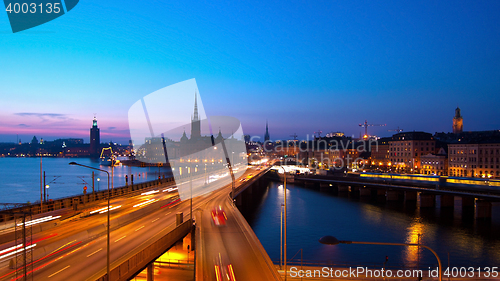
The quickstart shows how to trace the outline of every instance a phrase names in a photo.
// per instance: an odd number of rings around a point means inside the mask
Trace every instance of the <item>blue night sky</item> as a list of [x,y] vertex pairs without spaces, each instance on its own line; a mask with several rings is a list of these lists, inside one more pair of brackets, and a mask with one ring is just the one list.
[[457,104],[462,110],[465,131],[500,129],[498,108],[500,101],[500,1],[349,1],[248,1],[205,2],[185,1],[82,1],[69,13],[41,26],[13,34],[6,13],[0,11],[0,91],[2,106],[0,113],[0,141],[15,141],[18,133],[23,142],[29,141],[33,135],[49,140],[61,137],[82,137],[87,142],[93,115],[97,115],[102,141],[112,140],[124,143],[129,139],[127,113],[131,105],[141,98],[159,89],[195,77],[207,115],[227,115],[239,118],[246,134],[263,136],[267,118],[272,139],[287,138],[295,132],[301,139],[321,129],[324,133],[340,131],[357,137],[363,129],[357,125],[367,119],[369,123],[386,123],[388,127],[371,127],[368,132],[382,136],[392,135],[387,129],[420,130],[430,132],[451,132],[452,117]]

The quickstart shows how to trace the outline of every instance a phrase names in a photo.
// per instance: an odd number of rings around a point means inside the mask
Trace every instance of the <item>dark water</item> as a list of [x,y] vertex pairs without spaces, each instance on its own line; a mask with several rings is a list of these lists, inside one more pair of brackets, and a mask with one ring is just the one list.
[[[40,158],[12,158],[6,157],[0,159],[0,203],[26,203],[27,201],[34,202],[40,200]],[[109,171],[111,176],[111,167],[100,166],[99,162],[86,158],[42,158],[42,168],[46,175],[46,182],[49,186],[48,192],[50,199],[60,198],[83,193],[84,186],[87,186],[87,192],[92,192],[92,170],[83,167],[75,166],[70,166],[68,163],[74,161],[80,164],[89,166]],[[162,175],[167,173],[167,169],[155,167],[142,167],[117,166],[113,168],[114,177],[111,183],[116,187],[125,185],[125,175],[128,175],[130,184],[130,176],[134,174],[134,183],[157,179],[159,170]],[[107,177],[106,173],[95,171],[95,180],[94,184],[95,190],[102,189],[107,189]],[[99,183],[96,178],[100,179]]]
[[[427,270],[427,266],[438,265],[434,255],[426,249],[419,250],[415,247],[364,245],[340,245],[332,246],[320,244],[317,239],[325,235],[332,235],[341,240],[404,243],[417,243],[419,233],[421,243],[434,249],[440,257],[445,268],[448,264],[448,252],[451,266],[500,266],[500,205],[493,204],[493,217],[491,221],[483,222],[475,221],[473,212],[462,212],[461,202],[457,196],[454,210],[440,210],[439,205],[435,208],[421,210],[414,204],[377,202],[377,199],[362,199],[296,186],[289,184],[287,188],[288,222],[288,259],[300,259],[299,249],[303,249],[303,260],[318,262],[329,262],[346,265],[361,264],[367,266],[381,267],[387,255],[389,259],[387,267],[418,266]],[[283,201],[284,193],[281,183],[270,182],[260,195],[253,195],[253,202],[241,210],[273,261],[278,262],[280,258],[280,206]]]

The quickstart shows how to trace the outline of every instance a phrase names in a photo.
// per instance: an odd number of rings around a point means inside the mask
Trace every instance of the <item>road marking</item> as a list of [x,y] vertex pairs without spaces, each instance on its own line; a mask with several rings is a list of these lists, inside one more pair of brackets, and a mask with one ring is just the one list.
[[124,236],[114,241],[115,242],[117,242],[121,240],[127,236],[125,234]]
[[137,231],[145,227],[146,226],[142,226],[137,229],[134,231]]
[[56,272],[49,276],[47,277],[50,278],[55,275],[70,267],[70,265],[69,265],[64,268]]
[[154,222],[160,219],[158,218],[152,221],[153,222]]
[[102,248],[100,248],[100,249],[86,256],[89,257],[102,250]]
[[166,216],[172,213],[170,212],[164,215]]

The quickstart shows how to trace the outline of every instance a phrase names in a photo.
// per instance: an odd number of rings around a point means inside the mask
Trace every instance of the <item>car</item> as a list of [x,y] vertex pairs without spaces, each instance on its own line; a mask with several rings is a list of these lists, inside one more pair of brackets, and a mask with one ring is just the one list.
[[226,225],[227,217],[223,209],[219,204],[219,206],[213,209],[211,213],[212,219],[215,225],[218,226],[224,226]]
[[215,260],[214,263],[214,268],[216,279],[218,281],[236,281],[236,280],[232,264],[231,264],[227,258],[226,256],[224,259],[220,252],[218,256]]

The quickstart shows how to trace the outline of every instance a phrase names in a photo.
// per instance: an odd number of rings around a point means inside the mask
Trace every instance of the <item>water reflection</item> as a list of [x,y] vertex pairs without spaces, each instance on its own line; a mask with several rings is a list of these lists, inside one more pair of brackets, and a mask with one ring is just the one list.
[[[415,220],[407,229],[407,237],[405,243],[418,244],[423,243],[421,237],[425,235],[425,228],[423,224]],[[410,265],[410,266],[414,266],[418,265],[420,252],[423,249],[419,247],[405,247],[404,251],[406,259],[406,263]]]
[[[114,187],[124,186],[126,183],[125,176],[128,175],[128,183],[131,184],[131,177],[133,174],[134,183],[138,183],[157,179],[159,175],[168,175],[170,171],[165,167],[141,167],[119,166],[112,168],[108,166],[101,166],[100,162],[87,158],[43,158],[42,168],[46,173],[46,179],[49,183],[56,175],[60,178],[50,183],[50,199],[65,197],[83,193],[83,187],[88,185],[88,191],[91,191],[92,181],[92,170],[80,167],[73,166],[69,166],[68,163],[74,161],[78,163],[96,168],[105,170],[113,174],[112,183]],[[0,176],[2,180],[0,183],[0,190],[3,194],[0,198],[1,203],[9,202],[10,203],[17,202],[24,203],[28,201],[34,202],[40,199],[40,158],[14,158],[6,157],[0,159]],[[94,171],[95,178],[94,185],[95,190],[107,188],[107,176],[105,173]]]
[[[437,208],[428,210],[421,209],[415,204],[377,202],[377,199],[365,201],[345,195],[326,192],[287,184],[288,222],[288,251],[291,255],[303,248],[305,260],[327,262],[338,264],[362,264],[374,266],[381,266],[387,254],[389,258],[388,266],[419,266],[423,268],[437,264],[434,254],[424,248],[409,247],[360,245],[343,245],[331,246],[319,244],[318,239],[325,235],[332,235],[341,240],[406,243],[421,243],[434,249],[442,259],[443,264],[447,265],[449,252],[451,266],[497,266],[500,262],[500,220],[495,217],[488,223],[475,222],[462,213],[461,208],[454,207],[451,212]],[[271,183],[263,191],[265,199],[253,193],[253,200],[245,203],[242,212],[249,222],[273,261],[279,261],[280,225],[280,206],[283,202],[283,187],[281,183]],[[493,215],[498,214],[500,208],[499,204],[494,204]]]

